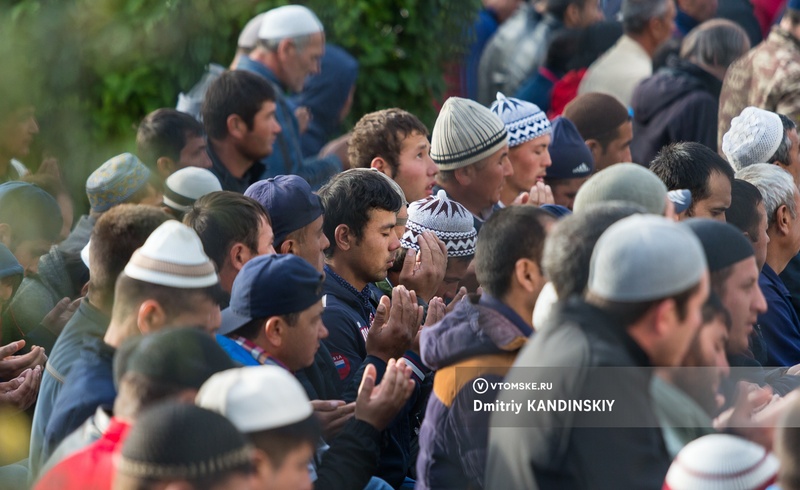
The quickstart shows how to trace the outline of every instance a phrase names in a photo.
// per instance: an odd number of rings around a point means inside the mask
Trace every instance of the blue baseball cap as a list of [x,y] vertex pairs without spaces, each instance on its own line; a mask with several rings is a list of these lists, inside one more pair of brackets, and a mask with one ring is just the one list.
[[287,235],[308,225],[323,214],[323,208],[321,200],[312,190],[309,184],[302,178],[296,175],[280,175],[273,178],[259,181],[253,184],[245,191],[244,195],[253,198],[266,208],[271,220],[274,237],[273,243],[276,247],[284,241]]
[[217,334],[227,335],[255,319],[302,312],[318,302],[323,296],[322,288],[324,276],[305,260],[297,256],[289,254],[273,254],[259,256],[247,262],[239,272],[233,283],[230,304],[222,313],[221,326]]

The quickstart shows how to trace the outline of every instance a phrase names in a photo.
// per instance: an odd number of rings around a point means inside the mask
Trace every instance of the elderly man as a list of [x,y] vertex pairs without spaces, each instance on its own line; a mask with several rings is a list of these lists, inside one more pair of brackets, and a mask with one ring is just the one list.
[[614,46],[590,66],[579,87],[579,94],[598,92],[607,93],[616,97],[626,106],[630,106],[634,90],[638,83],[652,74],[652,59],[657,49],[672,36],[676,12],[673,0],[623,0],[622,10],[624,34]]
[[300,143],[299,125],[292,108],[284,95],[287,90],[299,94],[307,76],[319,72],[325,44],[324,28],[315,14],[307,8],[299,5],[287,5],[270,10],[262,16],[256,47],[248,56],[240,58],[236,69],[253,72],[265,78],[273,87],[276,94],[276,118],[282,130],[278,136],[274,152],[262,161],[266,167],[260,178],[267,178],[279,175],[297,174],[307,180],[314,188],[318,188],[334,174],[349,166],[346,151],[346,144],[340,144],[338,154],[316,159],[303,159]]
[[496,208],[501,199],[506,179],[514,173],[509,157],[508,131],[502,120],[488,109],[473,101],[452,96],[443,105],[433,129],[431,155],[439,170],[437,177],[438,187],[433,190],[444,189],[449,197],[463,205],[473,215],[475,228],[479,231],[482,224]]
[[786,267],[789,262],[800,250],[800,218],[798,214],[800,192],[789,174],[773,165],[765,164],[754,164],[736,173],[738,177],[749,182],[757,187],[764,197],[768,222],[767,232],[770,240],[767,246],[767,259],[759,278],[759,285],[764,293],[767,304],[767,311],[760,314],[758,320],[766,345],[766,366],[790,366],[800,362],[800,319],[792,305],[790,292],[778,276]]

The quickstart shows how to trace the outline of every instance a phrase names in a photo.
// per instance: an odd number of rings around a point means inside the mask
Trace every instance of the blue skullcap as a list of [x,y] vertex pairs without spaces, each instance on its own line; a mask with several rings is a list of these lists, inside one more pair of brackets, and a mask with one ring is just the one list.
[[148,183],[151,174],[149,169],[134,155],[129,152],[113,157],[102,165],[89,176],[86,183],[86,190],[92,212],[103,212],[114,206],[125,202]]

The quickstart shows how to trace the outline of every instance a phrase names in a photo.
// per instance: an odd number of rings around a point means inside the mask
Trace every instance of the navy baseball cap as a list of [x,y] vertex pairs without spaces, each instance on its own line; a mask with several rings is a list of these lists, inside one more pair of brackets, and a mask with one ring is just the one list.
[[323,214],[323,208],[320,197],[313,193],[309,184],[302,178],[296,175],[280,175],[273,178],[259,181],[251,185],[245,192],[245,196],[253,198],[265,207],[271,219],[274,236],[274,243],[276,247],[284,241],[287,235],[306,226],[311,223]]
[[272,254],[259,256],[247,262],[239,272],[233,283],[230,304],[222,313],[221,326],[217,334],[225,335],[235,331],[254,319],[302,312],[318,302],[323,296],[322,288],[324,276],[305,260],[297,256],[289,254]]
[[552,162],[551,166],[546,169],[546,178],[551,179],[569,179],[587,177],[592,174],[594,167],[594,161],[593,156],[576,127],[570,120],[559,116],[552,123],[551,141],[549,151]]

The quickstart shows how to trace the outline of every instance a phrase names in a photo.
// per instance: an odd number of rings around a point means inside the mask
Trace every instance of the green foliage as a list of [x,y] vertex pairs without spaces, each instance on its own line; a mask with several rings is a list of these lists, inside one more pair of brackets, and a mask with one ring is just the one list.
[[[227,65],[233,56],[239,31],[254,14],[290,2],[283,0],[238,0],[234,2],[201,0],[0,0],[0,59],[4,59],[1,78],[16,78],[14,97],[21,93],[36,106],[42,130],[37,157],[43,153],[57,156],[79,196],[86,176],[106,159],[119,152],[134,150],[135,126],[144,115],[157,108],[175,106],[178,92],[187,90],[198,80],[209,61]],[[479,0],[309,0],[303,2],[318,14],[326,27],[328,40],[349,50],[361,63],[352,117],[353,121],[369,111],[395,106],[402,107],[418,115],[431,127],[435,118],[434,102],[444,93],[443,69],[463,48],[463,34],[479,8]],[[37,168],[36,158],[30,158],[29,165]],[[3,97],[13,92],[6,88]]]

